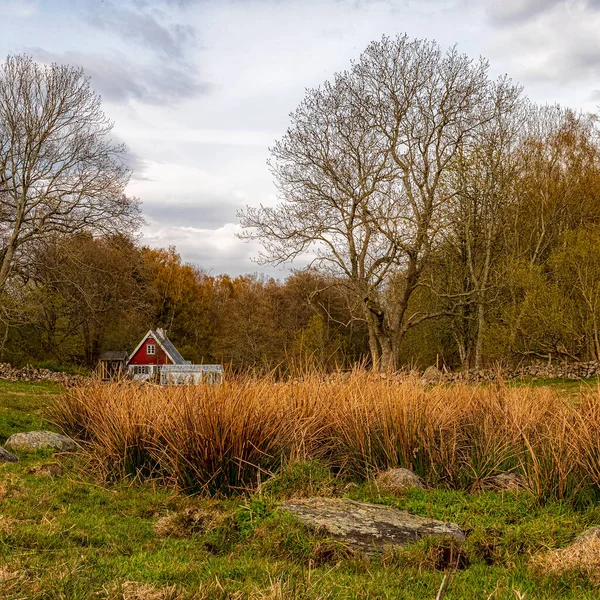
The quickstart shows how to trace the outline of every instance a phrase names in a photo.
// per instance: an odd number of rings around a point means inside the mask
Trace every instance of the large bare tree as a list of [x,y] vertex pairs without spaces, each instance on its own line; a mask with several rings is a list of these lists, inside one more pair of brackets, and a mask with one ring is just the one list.
[[282,202],[274,207],[248,208],[241,216],[246,238],[259,238],[265,250],[261,259],[276,263],[290,261],[302,254],[312,255],[314,265],[332,272],[345,286],[361,318],[367,322],[373,367],[387,370],[396,367],[399,345],[410,328],[440,313],[410,312],[410,299],[417,288],[442,228],[448,224],[448,207],[456,192],[448,178],[459,152],[495,114],[512,85],[507,79],[494,83],[488,78],[486,61],[473,61],[452,48],[444,53],[436,43],[400,36],[371,43],[355,64],[319,88],[308,90],[304,100],[291,116],[291,127],[272,149],[271,165]]
[[105,232],[131,229],[140,215],[137,203],[124,195],[130,174],[123,161],[124,146],[113,144],[110,138],[112,124],[101,110],[101,99],[92,89],[82,69],[55,64],[42,66],[27,56],[11,56],[0,67],[0,293],[4,289],[12,271],[28,257],[28,248],[51,235],[59,233],[72,234],[80,231]]

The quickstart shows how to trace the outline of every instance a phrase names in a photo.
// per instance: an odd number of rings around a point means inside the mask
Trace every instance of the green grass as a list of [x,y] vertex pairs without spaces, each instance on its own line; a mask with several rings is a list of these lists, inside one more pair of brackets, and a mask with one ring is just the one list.
[[532,378],[527,377],[516,380],[509,380],[507,385],[539,387],[550,387],[556,391],[569,395],[574,395],[587,390],[592,391],[597,390],[600,383],[600,379],[595,377],[591,378],[573,380],[573,379],[558,378],[554,379]]
[[[260,493],[220,501],[188,497],[147,485],[106,485],[91,478],[79,458],[71,456],[23,455],[21,463],[0,465],[0,597],[7,600],[86,599],[160,600],[192,598],[403,599],[434,599],[445,572],[436,561],[444,542],[426,540],[371,560],[350,556],[338,542],[310,532],[289,515],[276,510],[279,500],[295,495],[328,494],[395,506],[420,515],[456,522],[470,533],[461,551],[467,567],[456,571],[446,569],[452,580],[445,599],[598,599],[600,592],[583,574],[547,577],[529,569],[529,557],[537,552],[567,545],[578,533],[600,522],[600,505],[578,508],[552,501],[540,507],[527,493],[511,494],[415,490],[400,496],[380,493],[373,485],[336,479],[319,463],[292,465],[262,487]],[[0,382],[0,433],[4,438],[14,432],[51,426],[44,421],[43,409],[59,389],[51,385]],[[185,518],[170,536],[159,536],[153,529],[160,517],[188,510],[214,515],[211,527],[185,530]],[[63,473],[53,478],[39,473],[39,466],[51,463],[62,464]]]
[[43,429],[53,429],[52,425],[45,420],[43,414],[44,409],[61,390],[58,384],[42,382],[37,383],[19,382],[10,382],[0,379],[0,444],[4,443],[9,436],[17,432]]

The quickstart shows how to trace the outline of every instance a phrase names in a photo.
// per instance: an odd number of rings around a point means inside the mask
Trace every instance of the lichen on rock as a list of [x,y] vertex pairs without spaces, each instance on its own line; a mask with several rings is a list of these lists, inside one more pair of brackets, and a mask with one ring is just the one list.
[[403,546],[427,536],[436,536],[449,537],[459,541],[465,541],[465,535],[458,525],[417,516],[401,510],[386,506],[352,501],[347,499],[325,498],[310,498],[288,501],[281,504],[280,509],[285,510],[296,516],[299,520],[313,529],[326,532],[335,539],[345,543],[352,549],[371,554],[384,550],[387,546]]

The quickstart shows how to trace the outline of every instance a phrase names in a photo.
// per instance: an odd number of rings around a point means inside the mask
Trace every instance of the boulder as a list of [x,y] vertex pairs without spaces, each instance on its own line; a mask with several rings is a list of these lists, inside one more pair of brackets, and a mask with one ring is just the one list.
[[375,481],[379,488],[393,492],[402,491],[413,488],[425,488],[423,481],[418,476],[408,469],[402,468],[392,468],[377,474]]
[[4,449],[4,448],[0,447],[0,463],[14,463],[19,462],[19,460],[16,456]]
[[527,481],[524,476],[516,473],[504,472],[484,479],[481,486],[486,489],[498,491],[516,491],[527,487]]
[[424,372],[420,381],[425,384],[432,384],[441,383],[444,379],[444,375],[438,368],[434,366],[429,366]]
[[32,452],[42,449],[52,449],[69,452],[77,450],[77,444],[69,437],[56,433],[48,431],[32,431],[30,432],[13,434],[6,442],[5,446],[13,450],[28,452]]
[[293,514],[303,523],[316,530],[325,532],[333,538],[347,545],[350,549],[369,554],[373,554],[390,546],[403,546],[427,536],[436,536],[449,537],[459,541],[465,541],[465,534],[458,525],[421,517],[387,506],[356,502],[348,499],[326,498],[310,498],[286,501],[279,508]]

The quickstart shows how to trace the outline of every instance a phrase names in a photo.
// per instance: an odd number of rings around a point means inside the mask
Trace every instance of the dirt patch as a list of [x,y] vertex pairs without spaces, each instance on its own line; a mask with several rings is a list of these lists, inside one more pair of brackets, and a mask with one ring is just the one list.
[[[14,518],[4,515],[0,515],[0,534],[4,534],[12,532],[14,528],[15,523],[17,522]],[[2,580],[2,576],[0,572],[0,580]],[[2,568],[0,566],[0,571]]]
[[45,477],[49,477],[54,478],[59,476],[63,474],[63,469],[62,465],[56,462],[52,462],[34,466],[27,469],[26,472],[35,475]]

